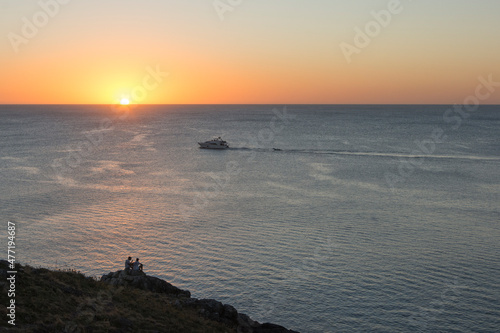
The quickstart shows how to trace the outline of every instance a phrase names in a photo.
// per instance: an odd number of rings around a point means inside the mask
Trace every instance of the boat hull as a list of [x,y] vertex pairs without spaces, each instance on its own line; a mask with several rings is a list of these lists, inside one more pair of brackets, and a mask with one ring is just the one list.
[[209,149],[225,149],[229,148],[229,147],[226,141],[222,140],[222,138],[220,137],[207,141],[203,142],[198,142],[198,143],[200,146],[200,148]]
[[213,144],[207,143],[198,143],[200,146],[200,148],[207,149],[226,149],[230,147],[226,145]]

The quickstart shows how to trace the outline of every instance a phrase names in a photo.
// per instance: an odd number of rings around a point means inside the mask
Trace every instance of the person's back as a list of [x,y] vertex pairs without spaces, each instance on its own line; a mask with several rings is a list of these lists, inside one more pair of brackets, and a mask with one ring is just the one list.
[[125,262],[125,270],[130,270],[132,264],[131,261],[132,258],[129,256],[127,260]]
[[138,271],[139,270],[141,265],[139,261],[139,258],[136,258],[136,260],[133,264],[133,269],[134,271]]

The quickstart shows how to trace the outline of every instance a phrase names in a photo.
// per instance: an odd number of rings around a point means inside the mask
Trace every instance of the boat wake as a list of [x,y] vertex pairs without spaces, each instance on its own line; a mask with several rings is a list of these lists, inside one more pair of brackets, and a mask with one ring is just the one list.
[[363,151],[341,150],[304,149],[292,149],[270,148],[259,148],[237,147],[232,147],[231,150],[254,151],[254,152],[271,153],[296,154],[308,154],[329,155],[350,156],[371,157],[394,158],[415,158],[438,159],[449,159],[472,160],[495,161],[500,161],[500,157],[496,156],[485,156],[463,155],[453,155],[421,154],[412,154],[397,152],[377,152]]

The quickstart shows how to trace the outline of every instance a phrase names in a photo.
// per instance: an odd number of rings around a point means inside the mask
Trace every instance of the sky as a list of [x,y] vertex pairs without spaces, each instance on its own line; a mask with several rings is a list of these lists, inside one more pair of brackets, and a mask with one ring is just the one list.
[[461,104],[477,93],[477,88],[484,80],[492,82],[488,96],[481,94],[480,104],[500,104],[500,1],[492,0],[247,0],[0,0],[0,104],[112,104],[124,99],[137,104]]

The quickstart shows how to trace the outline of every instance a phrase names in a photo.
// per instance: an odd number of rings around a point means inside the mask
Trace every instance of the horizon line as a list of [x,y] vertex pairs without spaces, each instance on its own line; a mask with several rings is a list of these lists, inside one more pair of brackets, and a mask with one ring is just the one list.
[[[465,105],[462,103],[155,103],[133,104],[124,105],[117,103],[0,103],[0,106],[30,106],[45,105],[49,106],[52,105],[56,106],[71,105],[77,105],[81,106],[85,105],[92,106],[102,106],[111,105],[135,107],[142,106],[156,106],[163,105],[161,106],[170,105],[174,106],[181,105],[229,105],[266,105],[338,105],[347,106],[351,105],[355,106],[364,105],[383,105],[406,106],[422,105],[423,106],[435,106],[458,105]],[[500,104],[480,104],[477,106],[500,106]]]

